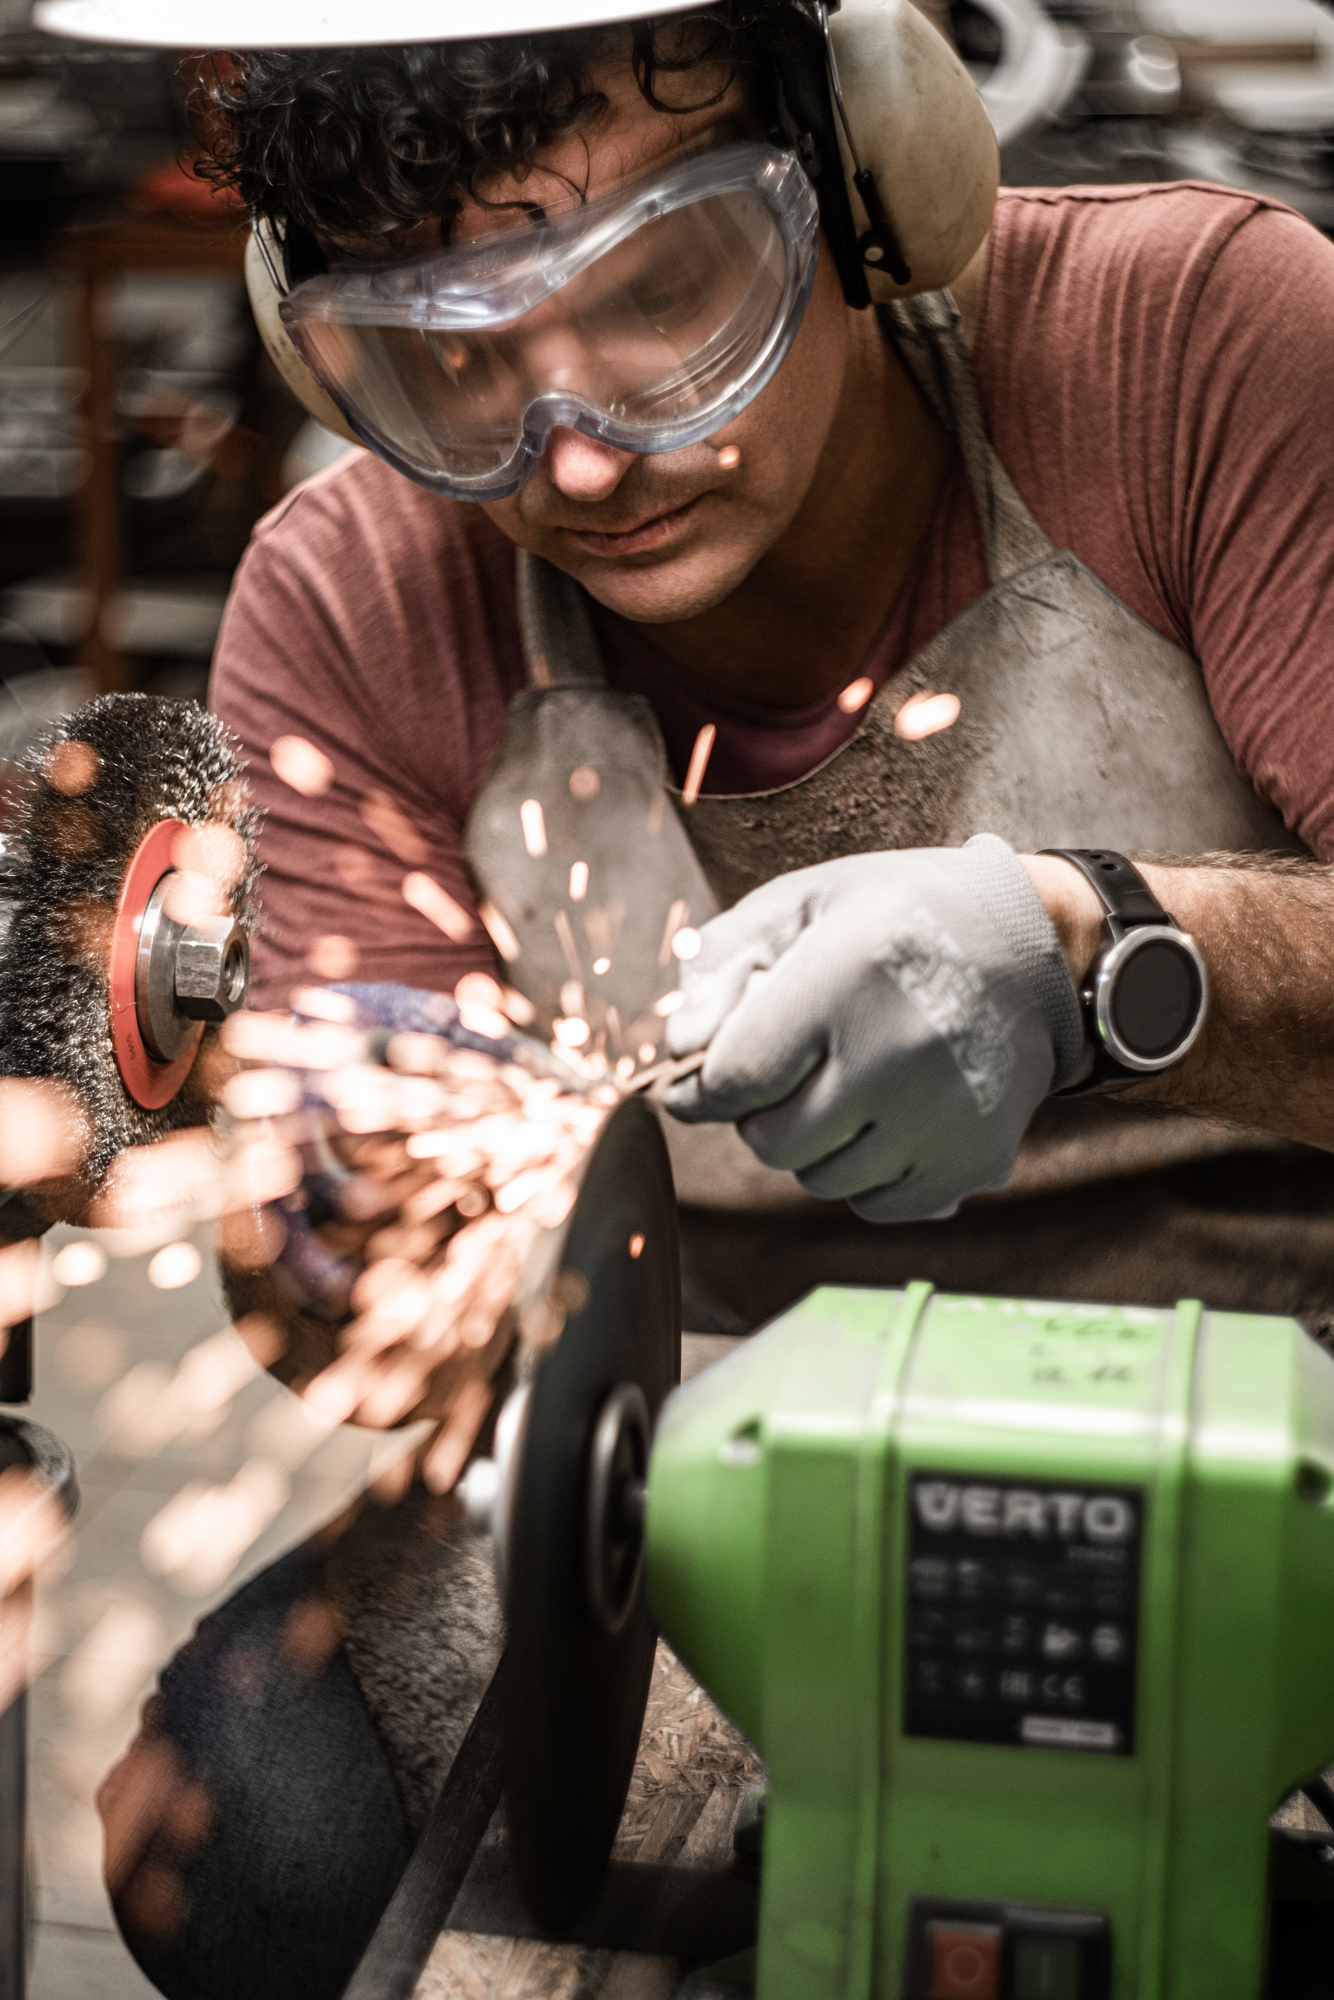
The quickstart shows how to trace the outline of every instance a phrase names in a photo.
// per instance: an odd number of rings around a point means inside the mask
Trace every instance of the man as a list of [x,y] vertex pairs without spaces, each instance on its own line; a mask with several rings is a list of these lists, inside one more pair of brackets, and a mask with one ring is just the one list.
[[[781,365],[699,438],[634,446],[632,398],[569,365],[539,302],[490,348],[441,332],[426,369],[362,333],[369,266],[420,316],[483,241],[505,275],[577,251],[579,213],[726,152],[784,142],[817,171],[838,137],[791,100],[801,68],[823,63],[809,17],[772,0],[766,6],[599,34],[239,57],[215,92],[214,172],[280,227],[292,335],[361,434],[377,442],[297,490],[259,527],[228,606],[212,697],[250,756],[268,863],[256,998],[280,1007],[311,974],[450,991],[464,974],[497,972],[465,833],[525,673],[515,549],[579,583],[580,645],[616,690],[646,699],[679,786],[716,734],[684,826],[719,902],[667,1028],[672,1053],[708,1052],[671,1102],[696,1129],[738,1122],[759,1161],[681,1149],[688,1325],[743,1331],[817,1281],[938,1278],[954,1287],[1151,1301],[1198,1290],[1213,1303],[1332,1317],[1328,1225],[1334,1109],[1334,902],[1322,862],[1334,850],[1333,703],[1324,611],[1334,598],[1330,370],[1334,252],[1306,223],[1270,203],[1208,187],[1011,192],[953,290],[972,360],[942,303],[879,316],[856,303],[846,240],[830,255],[831,214]],[[441,1714],[406,1668],[390,1695],[360,1626],[301,1689],[275,1679],[241,1713],[227,1662],[274,1637],[317,1583],[318,1549],[258,1578],[167,1672],[149,1732],[108,1789],[110,1848],[121,1923],[163,1993],[335,1993],[393,1881],[441,1758],[412,1754]],[[1099,1015],[1076,992],[1106,947],[1101,879],[1131,929],[1169,956]],[[209,1814],[147,1813],[142,1803],[167,1765],[209,1789]],[[667,312],[704,266],[699,239],[652,269]],[[641,271],[618,284],[643,342],[655,325]],[[435,926],[402,891],[405,868],[445,893]],[[450,1618],[484,1589],[449,1556]],[[331,1869],[312,1783],[347,1832]],[[1116,1105],[1051,1094],[1085,1082],[1112,1086]],[[1077,844],[1101,857],[1080,863],[1030,850]],[[595,359],[619,351],[590,309]],[[1170,855],[1124,871],[1123,849]],[[397,1780],[371,1746],[365,1699]],[[547,428],[523,432],[529,390]]]

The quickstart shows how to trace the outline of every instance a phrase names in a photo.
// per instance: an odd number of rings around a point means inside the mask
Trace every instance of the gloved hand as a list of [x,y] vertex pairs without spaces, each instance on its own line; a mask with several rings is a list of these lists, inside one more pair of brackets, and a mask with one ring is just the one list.
[[978,835],[961,848],[892,851],[840,859],[776,878],[703,927],[700,954],[682,968],[684,1002],[668,1020],[668,1046],[676,1057],[707,1047],[705,1066],[666,1093],[667,1108],[686,1122],[732,1121],[765,1164],[794,1171],[804,1188],[822,1199],[848,1198],[855,1212],[869,1220],[903,1222],[949,1216],[967,1194],[1004,1185],[1029,1118],[1042,1098],[1073,1076],[1083,1049],[1080,1005],[1046,909],[1013,850],[995,836]]

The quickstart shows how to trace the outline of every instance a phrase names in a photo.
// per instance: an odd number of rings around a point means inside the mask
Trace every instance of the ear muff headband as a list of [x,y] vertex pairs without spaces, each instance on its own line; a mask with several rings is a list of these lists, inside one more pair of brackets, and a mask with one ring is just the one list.
[[[980,246],[990,226],[999,179],[999,153],[987,112],[962,62],[910,0],[844,0],[828,21],[843,118],[830,106],[825,120],[825,153],[837,148],[844,187],[831,189],[831,160],[824,158],[818,179],[824,227],[850,304],[862,306],[941,288],[956,279]],[[283,247],[269,221],[260,221],[247,248],[244,271],[252,308],[268,354],[297,399],[322,426],[353,443],[362,442],[306,368],[279,317],[280,290],[272,274],[283,269]],[[905,283],[896,281],[886,243],[896,245],[909,275]],[[831,193],[841,194],[836,217]]]

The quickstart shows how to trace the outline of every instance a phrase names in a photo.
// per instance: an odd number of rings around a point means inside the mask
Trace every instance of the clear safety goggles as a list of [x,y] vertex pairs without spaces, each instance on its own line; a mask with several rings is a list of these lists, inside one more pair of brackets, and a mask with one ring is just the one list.
[[417,484],[457,499],[495,500],[513,493],[528,480],[554,426],[567,426],[635,454],[666,452],[699,442],[731,421],[768,382],[788,351],[804,312],[815,272],[818,213],[815,193],[794,154],[742,141],[699,154],[611,195],[474,242],[391,264],[344,264],[298,283],[280,306],[282,319],[305,364],[367,445]]

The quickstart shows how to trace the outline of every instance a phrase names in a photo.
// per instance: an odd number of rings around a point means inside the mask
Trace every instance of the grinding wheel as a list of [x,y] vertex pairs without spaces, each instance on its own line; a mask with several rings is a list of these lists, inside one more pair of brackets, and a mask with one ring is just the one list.
[[536,1371],[528,1396],[507,1528],[506,1590],[510,1665],[506,1713],[506,1799],[515,1868],[534,1915],[553,1933],[568,1927],[589,1902],[606,1867],[632,1774],[653,1668],[656,1638],[646,1615],[640,1560],[643,1485],[651,1427],[680,1370],[680,1287],[676,1203],[666,1147],[655,1116],[644,1103],[629,1099],[612,1114],[589,1161],[565,1237],[557,1295],[579,1303]]

